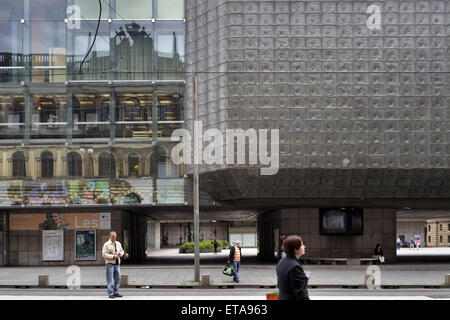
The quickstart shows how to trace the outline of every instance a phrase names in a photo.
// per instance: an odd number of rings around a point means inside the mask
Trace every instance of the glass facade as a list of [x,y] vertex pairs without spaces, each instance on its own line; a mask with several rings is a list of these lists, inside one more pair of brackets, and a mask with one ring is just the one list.
[[174,143],[170,141],[172,131],[183,126],[184,74],[184,44],[185,34],[183,1],[134,0],[132,5],[126,0],[101,0],[102,10],[97,36],[94,44],[100,9],[98,2],[90,0],[1,0],[0,5],[0,149],[0,207],[21,206],[74,206],[152,204],[185,204],[184,168],[174,165],[170,156]]

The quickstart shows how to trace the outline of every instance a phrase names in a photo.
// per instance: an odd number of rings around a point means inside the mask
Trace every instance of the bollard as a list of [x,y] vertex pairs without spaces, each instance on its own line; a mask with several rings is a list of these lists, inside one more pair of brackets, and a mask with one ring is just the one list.
[[446,274],[445,277],[445,284],[448,286],[450,286],[450,274]]
[[122,274],[120,278],[120,285],[123,286],[128,286],[128,275],[126,275]]
[[201,278],[201,285],[204,286],[210,286],[210,275],[208,274],[203,274]]
[[38,278],[38,286],[43,287],[48,287],[49,285],[49,275],[39,275]]

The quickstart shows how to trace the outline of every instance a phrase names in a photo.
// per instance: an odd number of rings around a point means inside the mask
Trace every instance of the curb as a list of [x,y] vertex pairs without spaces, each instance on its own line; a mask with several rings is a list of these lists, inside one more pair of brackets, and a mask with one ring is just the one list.
[[[277,289],[276,285],[247,285],[243,284],[239,285],[233,284],[225,284],[205,286],[199,284],[185,285],[182,284],[178,285],[132,285],[120,286],[124,289],[140,289],[144,290],[155,289],[226,289]],[[450,285],[381,285],[381,289],[450,289]],[[51,285],[47,286],[31,285],[0,285],[0,289],[62,289],[71,290],[65,285]],[[307,289],[368,289],[366,285],[309,285]],[[82,285],[79,289],[106,289],[106,285]]]

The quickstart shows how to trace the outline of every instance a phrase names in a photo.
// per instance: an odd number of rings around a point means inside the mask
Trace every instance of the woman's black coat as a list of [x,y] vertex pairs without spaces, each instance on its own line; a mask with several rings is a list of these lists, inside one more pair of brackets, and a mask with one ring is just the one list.
[[279,300],[309,300],[309,295],[307,290],[308,280],[306,275],[301,266],[296,258],[289,255],[279,261],[276,269],[278,282],[279,294]]

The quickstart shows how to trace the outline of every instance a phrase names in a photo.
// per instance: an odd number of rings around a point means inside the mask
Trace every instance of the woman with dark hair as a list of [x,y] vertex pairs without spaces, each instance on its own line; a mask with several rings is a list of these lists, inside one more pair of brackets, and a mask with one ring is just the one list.
[[378,258],[379,263],[381,264],[385,264],[385,259],[382,247],[381,248],[381,244],[377,244],[375,249],[374,250],[374,257]]
[[299,236],[294,235],[292,236],[288,236],[284,241],[284,249],[287,256],[279,261],[276,268],[279,293],[279,300],[309,300],[309,295],[307,289],[308,280],[309,280],[298,260],[301,256],[305,254],[305,247],[302,240]]

